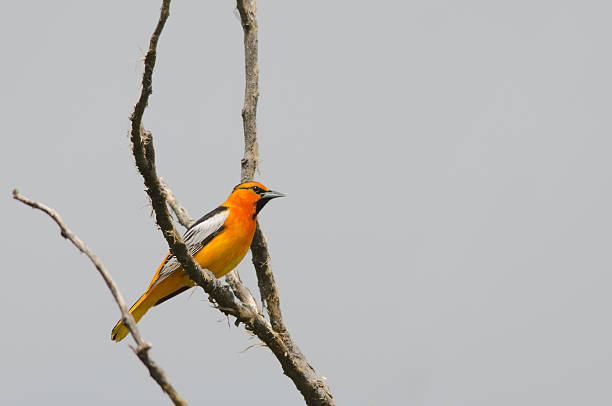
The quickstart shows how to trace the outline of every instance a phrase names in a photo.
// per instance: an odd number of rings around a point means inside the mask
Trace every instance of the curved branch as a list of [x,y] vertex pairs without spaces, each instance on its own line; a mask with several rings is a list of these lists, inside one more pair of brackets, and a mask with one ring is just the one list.
[[142,81],[142,88],[140,96],[134,108],[134,110],[130,118],[132,122],[132,128],[131,133],[132,139],[139,135],[142,125],[142,117],[147,106],[149,97],[152,93],[152,76],[156,60],[157,44],[162,31],[169,16],[170,12],[170,0],[163,0],[159,19],[155,29],[150,39],[149,48],[144,60],[144,71]]
[[137,345],[133,350],[149,371],[150,375],[170,398],[175,405],[186,406],[187,402],[179,395],[170,383],[164,372],[149,356],[149,350],[152,344],[144,342],[132,316],[128,311],[124,300],[116,284],[108,271],[103,265],[98,257],[87,247],[85,243],[68,228],[59,214],[53,209],[41,203],[27,198],[20,194],[17,189],[13,189],[13,198],[35,209],[39,209],[51,217],[59,227],[61,231],[61,236],[69,240],[76,248],[87,256],[94,265],[102,277],[113,296],[121,312],[123,321],[133,337]]
[[[156,59],[158,41],[169,14],[170,0],[163,0],[159,21],[151,37],[149,48],[144,61],[145,67],[143,75],[141,93],[138,101],[130,118],[131,122],[130,138],[132,142],[132,151],[136,165],[144,180],[146,191],[149,196],[156,215],[156,221],[162,230],[164,236],[167,241],[171,251],[177,258],[192,280],[197,284],[203,287],[206,292],[210,293],[214,290],[218,290],[221,286],[207,274],[203,272],[188,253],[188,251],[179,234],[174,227],[166,203],[166,196],[156,173],[154,149],[151,133],[144,130],[142,123],[143,115],[147,105],[149,97],[152,93],[152,77]],[[224,295],[220,294],[217,302],[225,308],[230,308],[228,301],[233,303],[233,297],[230,292]]]
[[[236,301],[231,289],[201,270],[199,266],[189,254],[186,246],[174,227],[166,202],[166,194],[156,173],[154,152],[151,132],[145,132],[142,123],[142,117],[152,90],[152,75],[155,62],[157,41],[169,12],[169,0],[164,0],[160,20],[150,42],[150,46],[145,59],[145,68],[142,81],[143,86],[139,100],[131,117],[131,132],[132,150],[137,167],[142,176],[156,216],[156,222],[161,229],[172,253],[192,280],[209,294],[210,300],[216,302],[220,311],[235,316],[238,322],[244,323],[246,328],[256,334],[272,351],[279,361],[285,374],[290,377],[309,405],[333,405],[333,400],[324,380],[318,377],[287,334],[279,334],[255,307]],[[243,110],[246,132],[251,135],[245,148],[246,164],[243,175],[248,174],[252,177],[257,165],[257,151],[255,117],[255,111],[257,99],[257,46],[255,14],[255,2],[250,0],[247,6],[239,1],[238,6],[241,15],[247,18],[245,37],[249,44],[244,47],[250,49],[246,64],[251,67],[248,81],[250,85],[248,106]],[[232,285],[240,282],[229,278]]]

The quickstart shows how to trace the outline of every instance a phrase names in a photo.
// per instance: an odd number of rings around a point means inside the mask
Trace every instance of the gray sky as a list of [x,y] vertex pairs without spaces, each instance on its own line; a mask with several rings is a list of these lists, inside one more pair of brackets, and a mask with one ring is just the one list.
[[[259,122],[262,182],[290,196],[267,205],[260,218],[269,240],[285,318],[296,341],[320,374],[327,377],[338,405],[608,405],[612,403],[611,295],[612,179],[610,12],[609,2],[529,1],[325,2],[259,2],[261,90]],[[120,315],[107,289],[87,259],[61,238],[50,219],[9,199],[11,187],[57,208],[74,231],[104,260],[130,304],[141,295],[168,248],[154,225],[126,138],[129,114],[139,92],[142,57],[157,18],[159,1],[101,1],[11,2],[0,30],[3,54],[0,81],[1,132],[4,142],[1,164],[4,264],[0,393],[0,404],[105,405],[111,403],[161,405],[169,403],[125,343],[111,343],[108,333]],[[231,1],[176,2],[160,43],[153,95],[144,121],[156,139],[158,170],[193,216],[200,216],[224,200],[238,180],[242,143],[243,52],[242,32]],[[303,401],[268,350],[259,347],[239,352],[258,341],[232,326],[198,292],[184,294],[150,311],[140,324],[145,339],[154,343],[152,355],[191,404],[242,404],[300,405]],[[249,257],[238,268],[254,291],[256,287]]]

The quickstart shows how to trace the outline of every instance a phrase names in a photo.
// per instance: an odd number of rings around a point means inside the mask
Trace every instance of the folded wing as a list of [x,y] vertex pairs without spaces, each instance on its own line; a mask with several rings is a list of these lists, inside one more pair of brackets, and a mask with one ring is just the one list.
[[[183,236],[184,241],[192,257],[211,241],[216,236],[223,231],[223,225],[229,214],[229,208],[220,206],[199,219],[187,230]],[[156,280],[150,285],[149,289],[158,284],[182,266],[174,255],[169,254],[166,258],[159,271]]]

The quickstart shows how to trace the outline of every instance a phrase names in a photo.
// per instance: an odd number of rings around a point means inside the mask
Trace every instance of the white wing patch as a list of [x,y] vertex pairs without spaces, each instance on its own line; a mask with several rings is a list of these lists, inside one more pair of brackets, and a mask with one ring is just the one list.
[[[229,208],[221,206],[200,219],[190,228],[183,234],[183,239],[192,257],[203,248],[217,233],[221,231],[224,223],[229,214]],[[169,255],[164,263],[160,272],[158,278],[151,288],[157,285],[180,267],[180,263],[174,255]]]

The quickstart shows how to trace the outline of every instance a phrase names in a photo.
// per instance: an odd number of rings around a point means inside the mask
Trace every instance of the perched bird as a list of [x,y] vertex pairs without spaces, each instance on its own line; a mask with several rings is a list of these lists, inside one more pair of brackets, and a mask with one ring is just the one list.
[[[190,253],[203,269],[209,269],[218,279],[233,270],[245,256],[250,246],[256,227],[256,218],[261,209],[272,199],[285,196],[282,193],[270,190],[259,182],[248,182],[237,185],[224,203],[195,222],[185,233],[183,238]],[[162,262],[145,292],[129,311],[137,323],[151,307],[158,305],[194,286],[193,282],[182,268],[175,256],[169,253]],[[120,320],[111,331],[111,339],[119,343],[128,333],[128,329]]]

